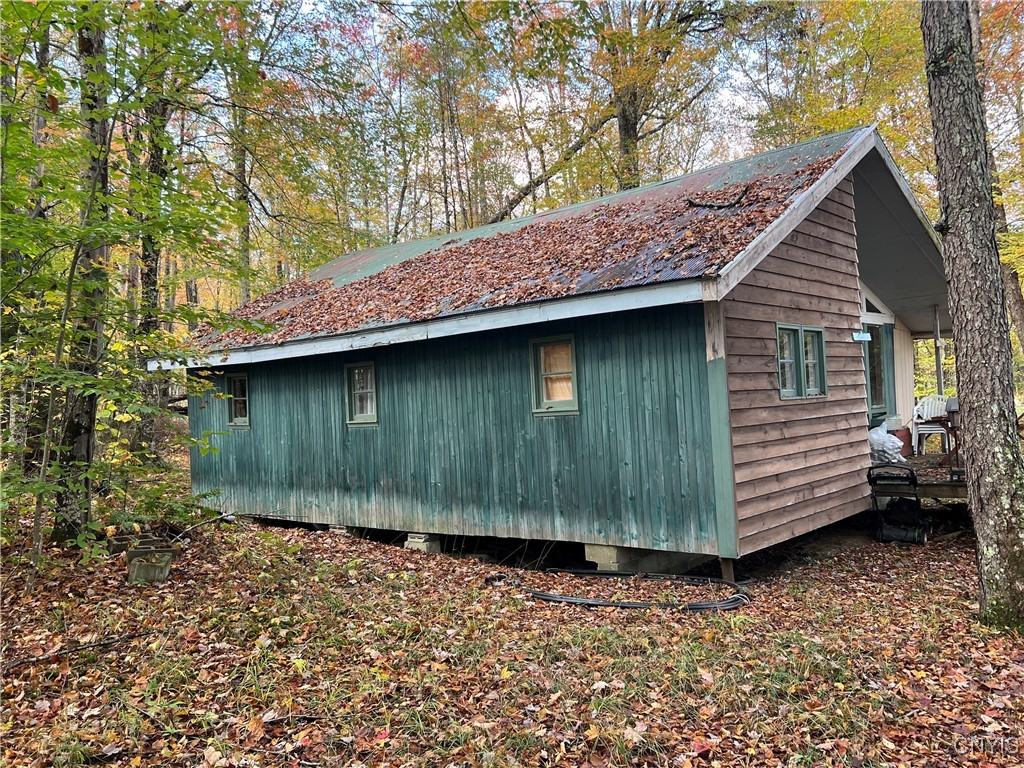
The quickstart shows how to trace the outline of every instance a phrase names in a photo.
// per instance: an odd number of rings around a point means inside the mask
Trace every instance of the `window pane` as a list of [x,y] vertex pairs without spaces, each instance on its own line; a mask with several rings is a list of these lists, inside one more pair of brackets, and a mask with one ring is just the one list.
[[353,391],[360,392],[370,391],[374,389],[374,383],[373,368],[368,366],[366,367],[360,367],[351,369]]
[[779,331],[779,352],[780,360],[787,361],[791,361],[795,359],[795,331],[786,329]]
[[237,377],[231,379],[231,395],[235,398],[245,398],[247,394],[247,382],[245,378]]
[[868,385],[870,404],[873,408],[885,408],[883,354],[881,326],[875,325],[869,325],[864,329],[870,333],[871,337],[867,344]]
[[818,334],[815,332],[804,332],[804,359],[806,363],[817,362],[818,358],[817,349],[818,351]]
[[359,393],[354,395],[354,415],[359,416],[370,416],[375,415],[375,396],[373,392]]
[[806,376],[806,391],[810,394],[820,393],[821,389],[819,379],[819,369],[816,362],[805,362]]
[[247,419],[248,414],[247,407],[247,400],[243,398],[241,399],[236,398],[232,400],[233,414],[233,418],[236,420],[242,420]]
[[805,393],[809,395],[822,394],[824,390],[822,378],[823,374],[822,358],[821,354],[823,342],[823,334],[818,331],[804,331],[803,339],[805,382]]
[[783,390],[796,390],[795,364],[794,361],[780,362],[780,388]]
[[570,401],[573,399],[572,392],[572,374],[562,374],[560,375],[552,375],[544,377],[544,401]]
[[563,373],[572,371],[572,363],[571,344],[567,342],[555,344],[545,345],[541,346],[542,366],[542,373]]

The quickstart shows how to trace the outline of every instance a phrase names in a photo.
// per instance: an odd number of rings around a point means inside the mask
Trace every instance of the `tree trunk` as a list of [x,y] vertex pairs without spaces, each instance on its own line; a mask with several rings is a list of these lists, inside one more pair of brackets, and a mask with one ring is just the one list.
[[161,94],[158,98],[158,103],[150,106],[145,111],[147,142],[146,186],[150,188],[152,199],[146,203],[141,219],[142,231],[140,238],[140,315],[138,329],[141,334],[151,333],[157,329],[159,324],[159,272],[161,257],[161,241],[153,227],[160,215],[163,189],[169,170],[165,155],[164,145],[169,107],[166,102],[166,96]]
[[[78,291],[74,330],[69,351],[69,363],[87,379],[98,375],[104,335],[103,310],[107,288],[106,266],[108,247],[102,229],[108,217],[109,118],[107,112],[108,76],[106,70],[106,51],[104,11],[101,4],[96,6],[83,5],[83,19],[77,34],[78,59],[82,74],[81,106],[84,137],[89,155],[83,183],[88,192],[82,215],[83,234],[79,247],[81,267],[81,286]],[[91,467],[95,448],[95,427],[98,396],[89,385],[80,385],[69,389],[63,420],[64,427],[63,450],[60,454],[62,488],[57,496],[53,540],[60,542],[75,538],[89,520],[92,495]]]
[[509,217],[516,207],[536,190],[564,168],[569,162],[592,138],[596,136],[613,115],[602,113],[588,124],[581,135],[568,147],[564,150],[556,162],[549,166],[543,166],[540,175],[531,179],[516,191],[501,210],[494,214],[487,223],[491,224],[499,222]]
[[620,191],[639,187],[641,179],[639,157],[640,125],[642,117],[639,105],[639,95],[635,86],[629,86],[616,93],[615,102],[619,150],[617,174],[618,187]]
[[[186,303],[192,313],[198,309],[199,301],[199,295],[198,284],[195,279],[189,278],[184,281]],[[190,334],[198,329],[198,323],[194,316],[190,313],[188,323],[188,329]]]
[[958,391],[962,412],[961,452],[964,458],[969,496],[977,537],[977,559],[981,579],[980,612],[986,622],[1024,626],[1024,462],[1015,423],[1009,331],[1000,275],[981,88],[975,68],[968,2],[925,0],[921,20],[936,153],[945,269],[950,289],[950,305],[957,356]]
[[[1013,267],[1005,262],[1001,262],[1001,279],[1011,324],[1017,335],[1019,343],[1024,350],[1024,295],[1018,273]],[[972,40],[972,47],[981,84],[984,104],[984,94],[988,87],[987,66],[983,58],[982,37],[979,2],[971,2],[969,6]],[[1008,236],[1009,230],[1005,207],[1002,202],[1001,186],[999,180],[999,174],[992,146],[987,144],[987,155],[991,176],[992,192],[995,203],[995,222],[997,238]]]
[[237,267],[241,273],[240,286],[240,303],[245,304],[251,300],[251,215],[247,174],[247,152],[245,144],[246,136],[245,126],[246,122],[244,108],[236,105],[233,109],[233,118],[232,155],[234,170],[234,197],[240,219],[238,231],[238,254]]
[[[35,381],[29,377],[10,389],[8,401],[9,408],[4,415],[2,425],[10,434],[10,442],[14,445],[13,460],[24,472],[29,473],[37,469],[39,456],[39,436],[44,432],[45,414],[41,401],[37,400]],[[32,118],[32,137],[35,148],[40,148],[46,143],[48,106],[45,87],[38,87]],[[19,298],[7,305],[11,311],[0,327],[0,337],[17,350],[20,341],[26,330],[22,318]],[[46,169],[40,159],[30,180],[31,197],[29,201],[28,217],[33,220],[47,218],[42,184]],[[36,70],[40,73],[48,73],[50,66],[50,23],[47,19],[43,24],[35,52]],[[3,126],[6,133],[12,120],[13,102],[7,100],[16,93],[14,77],[5,72]],[[15,267],[10,272],[21,278],[28,276],[24,256],[20,251],[4,249],[2,255],[4,260]],[[6,174],[6,163],[3,170]]]

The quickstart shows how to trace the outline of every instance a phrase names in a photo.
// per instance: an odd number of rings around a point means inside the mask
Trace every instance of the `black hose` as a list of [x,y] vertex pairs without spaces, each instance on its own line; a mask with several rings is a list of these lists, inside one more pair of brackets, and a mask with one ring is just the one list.
[[691,586],[703,586],[713,584],[722,584],[733,588],[736,592],[728,597],[718,600],[689,603],[667,602],[618,601],[570,596],[527,589],[526,592],[533,598],[549,602],[564,603],[589,607],[607,607],[631,609],[655,608],[669,610],[695,611],[693,612],[733,610],[750,603],[749,598],[738,584],[717,578],[662,574],[636,574],[613,571],[592,571],[557,569],[548,569],[547,573],[563,573],[580,576],[589,576],[601,578],[636,579],[651,581],[666,581],[685,584]]

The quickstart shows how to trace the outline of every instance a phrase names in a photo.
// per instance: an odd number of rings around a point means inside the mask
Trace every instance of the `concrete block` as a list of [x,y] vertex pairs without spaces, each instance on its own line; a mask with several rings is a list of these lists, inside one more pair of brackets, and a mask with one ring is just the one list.
[[588,561],[596,562],[596,569],[622,572],[667,573],[683,573],[715,558],[707,555],[661,551],[609,545],[585,544],[585,556]]
[[160,583],[168,579],[172,558],[170,554],[152,554],[146,557],[137,557],[130,562],[128,578],[131,583]]
[[172,561],[177,559],[180,555],[181,549],[179,545],[163,543],[159,545],[152,544],[144,546],[140,545],[128,550],[126,557],[129,564],[139,558],[143,558],[153,555],[168,555]]
[[129,550],[137,544],[137,537],[129,534],[117,534],[106,539],[106,544],[108,555],[116,555]]
[[441,549],[440,537],[436,534],[414,533],[408,533],[406,541],[404,545],[406,549],[416,550],[431,553],[439,553]]

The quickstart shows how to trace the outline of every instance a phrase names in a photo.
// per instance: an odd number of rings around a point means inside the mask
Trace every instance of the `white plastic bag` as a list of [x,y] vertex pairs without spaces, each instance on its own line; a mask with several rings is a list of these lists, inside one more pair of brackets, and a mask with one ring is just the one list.
[[896,463],[905,462],[902,455],[903,441],[888,432],[884,423],[870,430],[868,435],[872,461],[876,463]]

